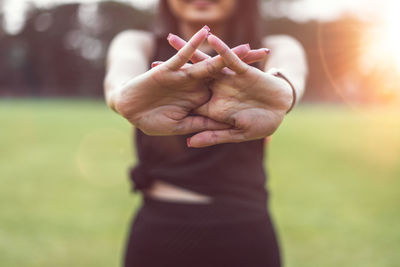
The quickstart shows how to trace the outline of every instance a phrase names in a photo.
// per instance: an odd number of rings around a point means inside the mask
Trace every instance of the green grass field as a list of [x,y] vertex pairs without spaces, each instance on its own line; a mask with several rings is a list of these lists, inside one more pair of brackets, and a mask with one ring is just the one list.
[[[132,129],[126,121],[107,109],[102,101],[64,100],[0,100],[0,266],[9,267],[55,267],[71,266],[82,267],[120,266],[126,233],[134,211],[140,203],[140,196],[131,194],[126,170],[135,160],[132,145]],[[282,248],[285,267],[400,267],[400,110],[376,108],[352,109],[342,106],[301,106],[288,116],[273,138],[268,151],[266,166],[270,174],[268,186],[271,195],[271,207]]]

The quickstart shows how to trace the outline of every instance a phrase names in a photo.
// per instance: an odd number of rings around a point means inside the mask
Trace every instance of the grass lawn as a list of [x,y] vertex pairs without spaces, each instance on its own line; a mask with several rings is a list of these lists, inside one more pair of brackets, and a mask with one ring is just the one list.
[[[120,266],[126,232],[134,211],[140,203],[140,196],[131,194],[126,170],[135,160],[132,145],[132,130],[127,122],[107,109],[102,101],[76,100],[0,100],[0,266],[9,267]],[[271,207],[282,248],[285,266],[290,267],[400,267],[400,110],[376,108],[354,110],[343,106],[301,106],[288,116],[270,143],[266,164],[270,175],[268,183],[271,200]]]

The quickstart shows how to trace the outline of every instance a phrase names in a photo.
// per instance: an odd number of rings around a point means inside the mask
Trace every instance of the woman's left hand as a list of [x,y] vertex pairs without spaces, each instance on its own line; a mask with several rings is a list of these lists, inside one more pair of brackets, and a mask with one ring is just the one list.
[[188,140],[188,145],[192,147],[204,147],[224,143],[234,143],[264,138],[274,133],[281,123],[287,111],[290,107],[293,99],[292,90],[289,84],[284,80],[262,71],[245,63],[236,56],[224,42],[214,35],[209,35],[208,41],[215,51],[222,57],[226,67],[209,85],[213,95],[209,101],[194,111],[195,113],[232,126],[232,128],[223,130],[207,130],[196,134]]

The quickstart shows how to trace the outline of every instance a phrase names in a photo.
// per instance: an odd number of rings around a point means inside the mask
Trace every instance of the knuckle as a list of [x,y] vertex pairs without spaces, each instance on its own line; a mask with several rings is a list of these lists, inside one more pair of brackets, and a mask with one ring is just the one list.
[[191,41],[190,41],[187,43],[190,48],[194,50],[198,49],[197,48],[193,42]]
[[179,52],[176,54],[179,59],[180,60],[186,62],[190,60],[191,59],[182,52],[180,54]]
[[226,47],[224,46],[220,48],[220,50],[219,54],[222,56],[226,55],[227,54],[229,49]]
[[173,126],[175,127],[172,127],[171,132],[172,130],[172,134],[179,134],[183,132],[184,132],[185,128],[185,127],[184,123],[178,123]]
[[236,62],[238,71],[236,73],[240,75],[246,74],[249,70],[250,68],[251,67],[247,65],[247,64],[243,66],[241,63],[243,63],[238,61]]
[[245,131],[240,131],[239,133],[237,129],[229,129],[229,133],[231,137],[232,141],[230,142],[238,143],[243,142],[249,140]]
[[203,129],[208,129],[209,124],[209,120],[207,118],[203,117],[201,117],[202,123],[201,121],[201,126],[202,124]]
[[212,131],[210,134],[211,143],[213,144],[217,144],[218,142],[218,136],[215,131]]
[[195,77],[196,79],[195,74],[192,68],[188,68],[183,70],[186,77],[186,78],[191,79],[195,79]]
[[217,67],[209,61],[205,61],[207,71],[210,75],[214,75],[218,73]]

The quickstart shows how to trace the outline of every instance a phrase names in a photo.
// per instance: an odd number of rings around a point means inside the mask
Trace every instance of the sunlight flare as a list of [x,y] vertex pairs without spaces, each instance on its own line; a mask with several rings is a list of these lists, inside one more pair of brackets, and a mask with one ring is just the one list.
[[361,65],[365,72],[369,72],[377,68],[382,68],[392,70],[396,72],[400,72],[400,36],[399,32],[400,22],[400,17],[398,14],[398,10],[400,10],[400,1],[392,0],[387,7],[387,12],[384,12],[385,16],[379,20],[374,22],[369,29],[367,29],[364,35],[364,43],[365,45]]

